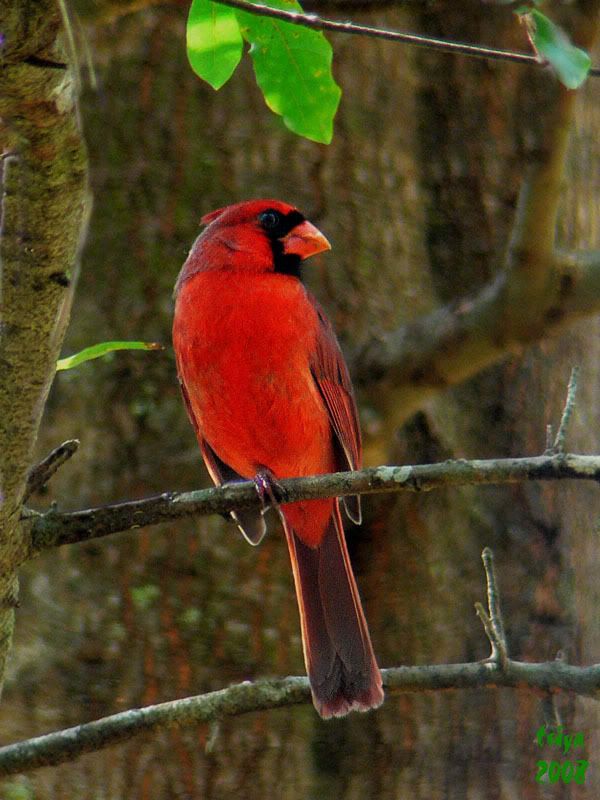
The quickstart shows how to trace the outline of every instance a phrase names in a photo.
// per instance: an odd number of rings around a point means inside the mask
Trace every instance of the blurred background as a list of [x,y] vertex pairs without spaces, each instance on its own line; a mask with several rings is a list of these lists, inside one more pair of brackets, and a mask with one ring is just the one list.
[[[164,353],[120,353],[56,376],[37,453],[41,457],[66,438],[80,438],[80,450],[35,500],[35,507],[71,509],[207,485],[207,478],[179,393],[170,338],[173,284],[206,211],[242,199],[269,195],[294,203],[328,235],[334,250],[307,265],[307,281],[329,313],[351,362],[370,338],[484,285],[500,266],[530,145],[542,117],[549,80],[541,70],[443,55],[373,40],[333,36],[335,75],[344,92],[330,147],[294,137],[264,105],[247,62],[219,94],[193,76],[184,51],[187,3],[119,3],[72,0],[82,61],[82,118],[89,149],[94,209],[64,354],[107,339],[140,339],[165,343]],[[24,569],[11,672],[2,709],[3,740],[14,741],[134,707],[213,690],[244,679],[304,673],[298,618],[285,542],[274,530],[256,550],[219,517],[140,530],[48,553]],[[322,723],[310,705],[246,715],[214,726],[158,733],[0,784],[0,797],[10,800],[157,800],[199,798],[428,798],[562,798],[598,796],[600,767],[597,705],[591,699],[557,698],[566,731],[584,733],[586,747],[574,755],[591,761],[585,786],[537,785],[536,761],[563,758],[557,749],[540,749],[533,738],[544,717],[540,698],[529,691],[483,690],[393,695],[378,712]],[[379,662],[383,666],[457,662],[487,658],[490,647],[472,605],[486,596],[480,551],[490,545],[496,557],[511,657],[539,662],[562,654],[575,665],[600,661],[598,538],[600,503],[597,487],[576,483],[527,484],[367,498],[365,525],[346,531]],[[535,455],[544,451],[546,424],[558,423],[572,364],[581,364],[578,404],[567,442],[570,451],[600,452],[600,319],[589,319],[432,399],[393,432],[385,419],[394,391],[366,379],[358,389],[368,464]],[[312,9],[369,24],[521,50],[526,38],[509,10],[474,0],[389,3],[322,3]],[[580,91],[560,221],[560,244],[566,247],[598,248],[600,80],[592,80]]]

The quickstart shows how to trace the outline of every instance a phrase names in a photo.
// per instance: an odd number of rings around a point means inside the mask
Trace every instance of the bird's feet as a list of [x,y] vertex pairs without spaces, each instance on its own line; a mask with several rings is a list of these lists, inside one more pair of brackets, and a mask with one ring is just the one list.
[[253,545],[259,545],[266,532],[265,515],[270,508],[274,509],[281,515],[279,496],[283,497],[283,492],[273,474],[267,468],[261,468],[256,474],[253,480],[260,503],[260,509],[247,509],[232,511],[231,516],[248,542]]
[[263,515],[269,508],[273,508],[278,511],[280,506],[280,499],[283,495],[283,490],[271,471],[264,467],[258,471],[253,479],[258,496],[261,502]]

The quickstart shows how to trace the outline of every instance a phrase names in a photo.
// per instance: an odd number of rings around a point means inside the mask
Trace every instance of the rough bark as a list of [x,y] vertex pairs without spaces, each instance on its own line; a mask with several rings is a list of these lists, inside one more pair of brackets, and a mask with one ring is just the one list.
[[18,590],[16,570],[27,556],[28,543],[18,520],[37,435],[68,319],[87,200],[86,159],[76,107],[76,78],[68,49],[64,44],[63,23],[58,5],[50,0],[14,2],[0,2],[3,42],[0,69],[0,132],[3,155],[0,242],[1,277],[0,382],[0,689],[3,683],[7,655],[10,648]]

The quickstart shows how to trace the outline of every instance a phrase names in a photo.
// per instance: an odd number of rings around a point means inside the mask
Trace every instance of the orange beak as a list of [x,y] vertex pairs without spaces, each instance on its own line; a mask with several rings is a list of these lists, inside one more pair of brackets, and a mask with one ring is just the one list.
[[304,221],[295,227],[285,236],[281,240],[284,247],[284,253],[289,254],[298,255],[303,260],[318,253],[331,249],[331,245],[324,235],[313,225],[309,221]]

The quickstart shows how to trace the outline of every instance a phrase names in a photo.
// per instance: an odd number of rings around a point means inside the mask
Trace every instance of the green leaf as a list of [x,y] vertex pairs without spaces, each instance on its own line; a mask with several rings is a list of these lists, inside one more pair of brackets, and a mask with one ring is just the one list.
[[[330,143],[333,135],[333,121],[341,96],[341,90],[334,80],[331,72],[332,52],[330,44],[321,32],[315,31],[272,18],[262,17],[238,10],[236,14],[240,24],[242,35],[251,45],[250,50],[257,82],[270,109],[283,117],[284,124],[295,133],[317,142]],[[276,8],[303,11],[297,0],[268,0],[267,5]]]
[[101,357],[113,351],[120,350],[162,350],[163,346],[158,343],[154,343],[135,341],[107,341],[91,346],[71,356],[57,360],[57,371],[71,369],[87,361]]
[[528,13],[521,15],[525,22],[531,43],[540,59],[550,64],[555,70],[560,81],[569,89],[576,89],[584,82],[591,67],[591,59],[588,53],[572,44],[565,32],[537,9],[531,9]]
[[209,0],[193,0],[187,22],[187,55],[193,70],[216,90],[222,87],[234,72],[242,56],[243,42],[236,14],[232,8],[214,3]]

